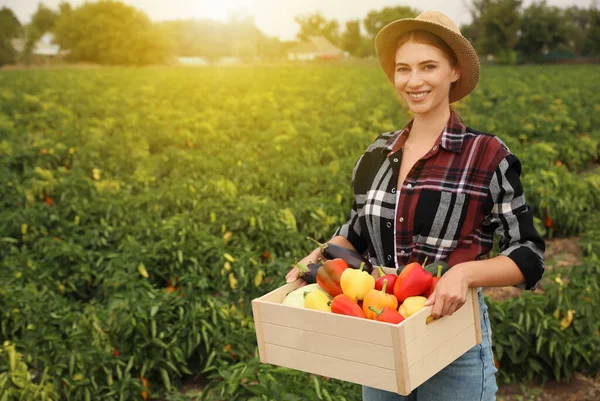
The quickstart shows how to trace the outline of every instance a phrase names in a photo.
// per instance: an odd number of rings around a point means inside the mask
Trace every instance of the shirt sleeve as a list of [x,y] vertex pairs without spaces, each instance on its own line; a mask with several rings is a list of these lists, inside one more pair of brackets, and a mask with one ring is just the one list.
[[533,212],[526,202],[522,185],[520,180],[521,164],[518,158],[514,154],[510,153],[501,160],[494,173],[489,186],[488,199],[491,210],[484,221],[484,225],[490,225],[494,228],[494,232],[500,236],[500,254],[511,258],[518,266],[525,278],[525,282],[515,286],[527,290],[532,290],[536,288],[545,270],[544,261],[545,243],[535,228],[533,220]]
[[332,237],[338,236],[342,236],[346,238],[360,254],[364,255],[368,246],[362,235],[362,231],[359,216],[359,209],[354,190],[354,185],[358,169],[363,156],[361,156],[357,161],[354,167],[352,175],[353,203],[347,221],[335,231]]

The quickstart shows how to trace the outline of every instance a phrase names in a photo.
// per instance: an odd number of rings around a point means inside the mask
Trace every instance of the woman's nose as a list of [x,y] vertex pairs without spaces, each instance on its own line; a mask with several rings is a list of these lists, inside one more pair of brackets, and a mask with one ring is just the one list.
[[407,83],[408,87],[413,88],[415,88],[421,86],[423,82],[418,70],[413,70],[410,74],[409,79]]

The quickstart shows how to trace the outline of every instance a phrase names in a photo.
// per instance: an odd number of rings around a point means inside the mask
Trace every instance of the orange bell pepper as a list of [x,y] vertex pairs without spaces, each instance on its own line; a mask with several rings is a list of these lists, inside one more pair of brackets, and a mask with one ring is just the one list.
[[381,290],[371,289],[365,296],[362,307],[366,317],[369,319],[376,319],[376,313],[372,311],[370,307],[372,307],[375,309],[382,309],[385,307],[389,307],[395,310],[398,308],[398,302],[396,297],[392,294],[387,294],[386,289],[388,284],[387,280],[384,280],[384,284]]

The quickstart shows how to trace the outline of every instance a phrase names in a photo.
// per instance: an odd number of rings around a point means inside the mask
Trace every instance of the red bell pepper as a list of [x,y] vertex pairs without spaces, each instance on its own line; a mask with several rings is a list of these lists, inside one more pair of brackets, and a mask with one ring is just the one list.
[[421,266],[412,268],[403,280],[398,279],[395,284],[394,289],[394,294],[398,300],[400,305],[407,298],[413,296],[418,296],[422,294],[431,287],[433,279],[433,275],[427,271]]
[[427,256],[424,261],[422,265],[417,262],[414,262],[409,264],[404,267],[398,275],[397,279],[398,281],[402,281],[409,274],[412,269],[416,267],[425,266],[428,258],[428,256]]
[[442,274],[443,267],[444,266],[440,265],[438,266],[437,275],[432,279],[432,283],[429,289],[425,292],[424,296],[428,298],[433,292],[435,288],[435,287],[441,278]]
[[348,264],[341,258],[328,260],[318,269],[317,274],[316,281],[318,285],[330,295],[334,297],[343,293],[340,282],[342,273],[349,268]]
[[375,313],[375,319],[378,321],[385,322],[393,324],[397,324],[406,319],[394,309],[389,307],[386,307],[378,309],[371,306],[368,306],[370,310]]
[[380,265],[379,270],[381,277],[376,280],[375,285],[375,289],[377,290],[381,290],[384,286],[384,282],[387,278],[388,284],[387,282],[386,292],[389,294],[393,294],[394,284],[398,277],[394,274],[388,274],[386,275]]
[[331,309],[332,313],[364,318],[366,318],[365,314],[359,305],[353,300],[349,297],[343,294],[341,294],[334,298],[331,304]]

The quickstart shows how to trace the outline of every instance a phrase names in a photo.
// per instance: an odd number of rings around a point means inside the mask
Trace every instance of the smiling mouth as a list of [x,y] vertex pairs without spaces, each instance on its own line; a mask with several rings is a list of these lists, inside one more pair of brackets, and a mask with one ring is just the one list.
[[425,97],[431,91],[423,91],[421,92],[407,92],[410,97],[414,99],[421,99]]

